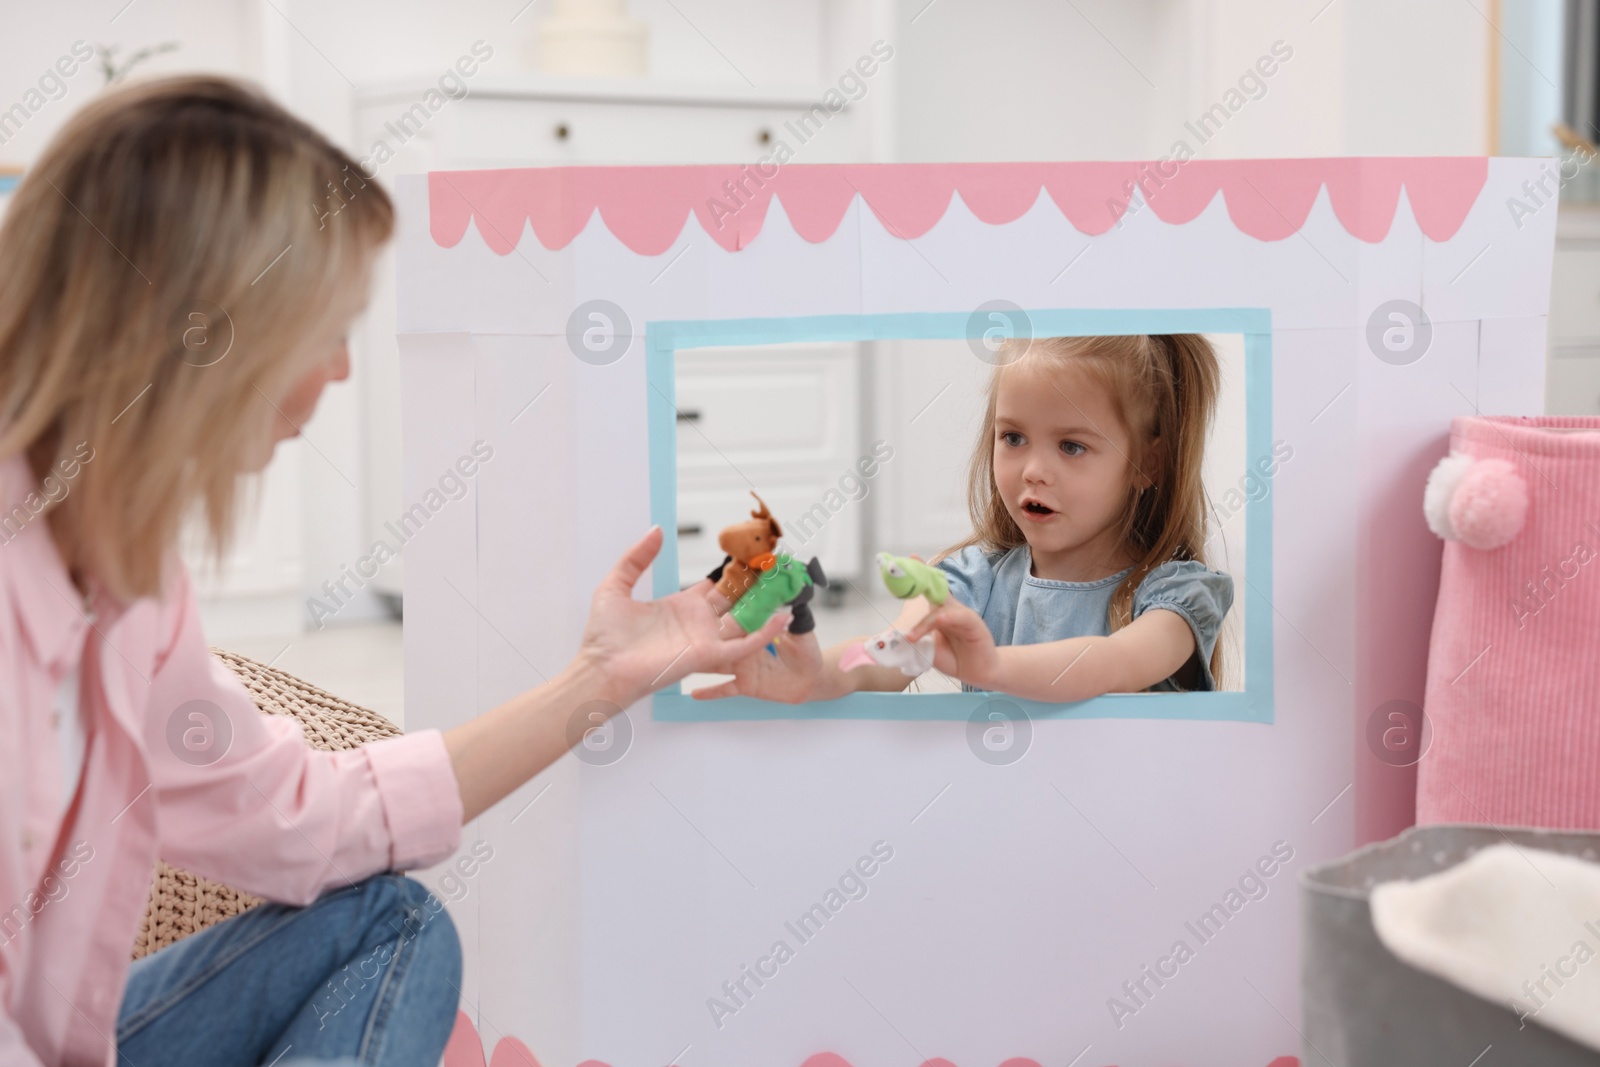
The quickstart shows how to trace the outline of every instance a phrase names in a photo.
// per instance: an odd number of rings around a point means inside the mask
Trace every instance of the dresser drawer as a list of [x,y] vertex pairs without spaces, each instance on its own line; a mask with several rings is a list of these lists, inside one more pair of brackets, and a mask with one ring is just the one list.
[[859,434],[858,363],[854,344],[684,350],[676,354],[676,387],[678,472],[687,485],[732,473],[740,480],[767,474],[810,472],[813,476],[837,471],[857,459]]
[[452,104],[448,122],[441,123],[441,148],[457,167],[544,164],[643,164],[754,163],[777,152],[780,140],[807,163],[847,162],[854,157],[854,115],[848,110],[830,115],[825,122],[814,116],[804,127],[798,125],[801,109],[775,106],[704,106],[667,102],[604,102],[589,100],[533,100],[477,96]]

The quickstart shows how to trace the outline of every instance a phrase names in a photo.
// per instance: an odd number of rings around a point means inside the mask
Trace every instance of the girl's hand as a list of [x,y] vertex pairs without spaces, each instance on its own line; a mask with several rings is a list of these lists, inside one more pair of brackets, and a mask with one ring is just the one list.
[[828,698],[822,691],[825,668],[822,650],[814,631],[803,635],[785,635],[776,645],[776,657],[761,646],[727,668],[734,676],[732,680],[692,691],[690,696],[704,700],[739,695],[792,704]]
[[981,617],[953,597],[923,617],[906,636],[912,643],[931,632],[935,634],[934,666],[943,673],[982,689],[994,689],[999,665],[999,655],[991,633]]
[[707,578],[678,593],[650,601],[634,600],[631,589],[656,556],[662,541],[662,530],[654,526],[612,569],[595,591],[577,660],[593,668],[604,682],[605,695],[621,708],[693,672],[731,672],[734,664],[758,654],[771,659],[763,648],[787,627],[791,613],[780,610],[756,633],[745,635],[734,626],[735,637],[724,632],[706,594],[713,587]]

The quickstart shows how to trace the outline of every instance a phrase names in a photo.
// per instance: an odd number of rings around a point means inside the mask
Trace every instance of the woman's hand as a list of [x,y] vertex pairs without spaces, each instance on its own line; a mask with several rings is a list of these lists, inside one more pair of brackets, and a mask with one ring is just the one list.
[[762,647],[733,662],[728,669],[734,676],[730,681],[692,691],[692,697],[703,700],[739,695],[793,704],[831,697],[822,692],[825,667],[822,651],[814,631],[801,635],[787,635],[776,643],[776,656]]
[[941,672],[981,689],[996,689],[999,656],[991,633],[980,615],[951,596],[946,602],[930,611],[907,634],[907,640],[913,643],[929,633],[935,633],[934,666]]
[[706,598],[708,603],[716,615],[723,616],[731,609],[732,602],[719,591],[714,583],[707,587]]
[[708,598],[711,582],[705,578],[688,589],[651,601],[634,600],[632,590],[638,579],[655,558],[663,541],[660,527],[653,527],[611,570],[595,591],[578,656],[605,680],[608,699],[621,708],[691,673],[732,671],[733,665],[756,655],[769,656],[763,648],[787,627],[791,613],[780,610],[757,632],[746,635],[735,626],[732,634],[723,630]]

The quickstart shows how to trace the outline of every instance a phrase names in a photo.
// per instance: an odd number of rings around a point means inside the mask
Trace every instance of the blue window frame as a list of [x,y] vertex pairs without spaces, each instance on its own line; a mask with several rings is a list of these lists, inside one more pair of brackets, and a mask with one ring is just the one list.
[[[1235,592],[1245,605],[1245,689],[1225,692],[1109,694],[1073,703],[1047,703],[991,693],[858,693],[833,701],[793,705],[742,697],[698,702],[675,684],[653,696],[653,716],[663,721],[719,721],[783,719],[970,720],[988,700],[1005,699],[1033,718],[1141,718],[1273,722],[1272,493],[1245,503],[1246,541],[1244,588]],[[757,319],[663,321],[646,323],[649,456],[652,518],[664,531],[664,545],[653,567],[653,591],[657,598],[678,591],[675,352],[687,348],[770,345],[787,342],[965,338],[971,317],[965,311]],[[1245,340],[1246,466],[1272,459],[1271,318],[1268,308],[1233,309],[1024,309],[1035,337],[1176,333],[1241,334]]]

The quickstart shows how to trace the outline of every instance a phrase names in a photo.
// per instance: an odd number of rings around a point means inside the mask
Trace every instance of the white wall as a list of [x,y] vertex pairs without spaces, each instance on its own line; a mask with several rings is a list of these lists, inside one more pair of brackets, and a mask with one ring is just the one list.
[[[1561,119],[1564,5],[1544,0],[1501,0],[1500,28],[1506,36],[1501,48],[1500,97],[1501,109],[1497,153],[1507,155],[1553,155],[1561,146],[1549,129]],[[1592,139],[1600,135],[1591,130],[1582,132]]]
[[1212,104],[1279,39],[1295,53],[1267,83],[1266,95],[1245,105],[1207,145],[1190,142],[1202,156],[1217,158],[1375,154],[1436,155],[1483,154],[1487,149],[1489,26],[1471,5],[1442,0],[1333,0],[1075,0],[1073,4],[995,0],[980,5],[938,0],[914,20],[926,0],[902,0],[896,21],[902,53],[897,147],[900,160],[1136,158],[1164,154],[1184,132],[1183,124]]
[[895,38],[899,101],[896,143],[898,161],[1124,158],[1142,158],[1165,146],[1157,137],[1155,117],[1185,87],[1184,52],[1174,35],[1161,32],[1166,16],[1187,20],[1181,5],[1148,2],[1113,3],[1091,0],[1071,4],[1000,0],[977,4],[956,0],[903,0],[896,11]]

